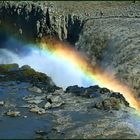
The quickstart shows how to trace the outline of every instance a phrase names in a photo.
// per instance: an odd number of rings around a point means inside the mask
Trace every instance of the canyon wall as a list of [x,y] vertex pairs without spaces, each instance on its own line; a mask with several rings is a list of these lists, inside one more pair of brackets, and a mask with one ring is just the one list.
[[48,3],[46,2],[42,2],[40,6],[37,2],[1,2],[0,5],[0,18],[1,28],[2,28],[7,25],[8,26],[10,31],[12,29],[18,37],[34,40],[39,39],[45,36],[52,36],[56,38],[61,40],[65,40],[72,43],[73,44],[78,40],[80,31],[81,31],[83,24],[83,20],[77,15],[76,15],[69,13],[68,14],[62,13],[55,8],[57,7],[54,7]]
[[71,44],[75,45],[77,50],[85,54],[93,65],[97,64],[104,68],[108,70],[113,69],[115,75],[123,82],[131,87],[139,94],[140,92],[139,83],[140,85],[140,72],[139,68],[140,66],[139,62],[140,58],[139,52],[140,36],[139,29],[140,31],[140,2],[136,1],[134,4],[132,1],[124,2],[71,2],[58,2],[54,1],[44,2],[21,1],[19,2],[10,1],[8,2],[0,2],[0,27],[2,30],[5,26],[7,30],[15,29],[11,32],[20,38],[25,38],[31,40],[36,40],[41,38],[45,36],[52,36],[58,39],[69,42]]
[[[93,65],[97,65],[96,64],[100,65],[103,69],[107,69],[108,71],[113,70],[114,74],[123,82],[127,85],[134,89],[139,95],[140,91],[140,87],[139,89],[140,81],[140,62],[139,64],[140,56],[140,31],[139,33],[140,27],[140,18],[110,18],[108,19],[103,19],[89,20],[85,25],[83,31],[80,36],[79,40],[77,43],[77,48],[78,50],[86,52],[86,54],[90,60]],[[90,25],[88,24],[92,25],[94,26],[88,26]]]

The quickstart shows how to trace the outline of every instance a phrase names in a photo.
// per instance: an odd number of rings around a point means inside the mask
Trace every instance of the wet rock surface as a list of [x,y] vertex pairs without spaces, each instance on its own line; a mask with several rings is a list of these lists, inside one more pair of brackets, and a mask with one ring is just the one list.
[[49,91],[44,88],[41,93],[33,92],[28,89],[33,86],[33,83],[28,81],[22,82],[12,80],[6,81],[5,80],[0,82],[0,96],[1,102],[0,109],[0,118],[1,122],[0,129],[0,138],[41,138],[45,139],[64,138],[111,138],[140,138],[139,126],[139,122],[135,120],[134,124],[132,120],[133,116],[137,116],[134,109],[131,108],[121,93],[116,93],[105,88],[101,88],[98,86],[93,86],[85,88],[84,87],[72,86],[68,87],[65,91],[60,88],[53,91]]

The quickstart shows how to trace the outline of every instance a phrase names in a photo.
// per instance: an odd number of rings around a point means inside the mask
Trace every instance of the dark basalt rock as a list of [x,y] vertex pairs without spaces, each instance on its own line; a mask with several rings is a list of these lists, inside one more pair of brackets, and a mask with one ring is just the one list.
[[100,87],[96,85],[97,86],[91,86],[86,88],[82,87],[79,87],[77,85],[73,86],[67,87],[65,92],[67,93],[71,93],[77,96],[80,96],[88,98],[93,98],[95,102],[93,103],[95,104],[89,107],[91,110],[91,108],[95,108],[103,110],[117,110],[121,109],[122,104],[123,105],[129,107],[129,104],[125,99],[122,94],[115,92],[111,92],[109,89],[105,88],[100,88]]
[[68,93],[73,93],[78,96],[79,96],[83,93],[85,92],[85,88],[81,87],[78,87],[78,85],[74,85],[76,86],[70,86],[66,88],[65,92]]
[[100,91],[101,94],[109,93],[111,91],[109,89],[105,88],[101,88]]
[[80,95],[84,97],[97,97],[101,95],[102,94],[106,94],[110,93],[110,90],[106,88],[101,88],[97,85],[88,87],[86,88],[82,87],[78,87],[77,85],[73,86],[70,86],[66,88],[65,92],[68,93],[72,93],[78,96],[80,96]]

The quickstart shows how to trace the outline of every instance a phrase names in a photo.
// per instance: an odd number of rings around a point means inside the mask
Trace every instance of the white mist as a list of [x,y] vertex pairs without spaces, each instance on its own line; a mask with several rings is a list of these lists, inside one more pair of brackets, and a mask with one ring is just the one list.
[[89,81],[80,71],[78,71],[73,67],[69,64],[58,58],[54,57],[53,56],[38,50],[30,50],[30,54],[29,52],[28,55],[24,56],[21,57],[14,53],[6,49],[0,49],[0,64],[16,63],[20,65],[19,66],[25,65],[29,65],[30,66],[37,71],[45,73],[49,76],[50,76],[57,86],[59,86],[65,88],[68,86],[73,85],[77,85],[85,87],[92,85],[94,84],[90,82]]

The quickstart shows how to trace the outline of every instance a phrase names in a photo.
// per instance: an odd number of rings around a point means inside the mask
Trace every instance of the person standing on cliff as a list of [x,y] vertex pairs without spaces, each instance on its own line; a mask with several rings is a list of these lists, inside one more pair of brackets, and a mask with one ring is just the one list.
[[100,12],[100,16],[102,17],[103,16],[103,12],[101,10]]

